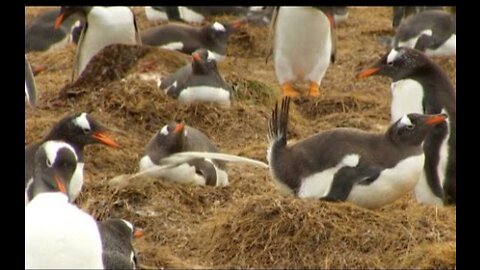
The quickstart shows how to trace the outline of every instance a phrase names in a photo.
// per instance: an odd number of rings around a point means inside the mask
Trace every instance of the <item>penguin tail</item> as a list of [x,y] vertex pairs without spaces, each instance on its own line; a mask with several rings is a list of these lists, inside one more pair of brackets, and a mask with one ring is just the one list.
[[274,143],[280,146],[285,146],[287,142],[287,137],[288,121],[290,101],[290,97],[286,96],[282,100],[280,111],[278,109],[278,103],[276,103],[274,109],[272,110],[272,114],[271,118],[269,122],[268,133],[268,139],[270,143]]

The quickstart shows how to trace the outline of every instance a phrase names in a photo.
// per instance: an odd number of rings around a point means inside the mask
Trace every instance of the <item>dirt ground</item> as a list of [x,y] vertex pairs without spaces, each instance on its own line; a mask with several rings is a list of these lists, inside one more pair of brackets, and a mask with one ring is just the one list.
[[[184,121],[204,132],[224,152],[266,161],[267,139],[267,120],[280,91],[275,77],[272,58],[265,64],[268,28],[246,25],[229,39],[228,59],[219,64],[220,72],[234,89],[235,99],[231,108],[224,109],[208,104],[186,106],[168,97],[156,88],[155,81],[141,80],[141,74],[158,74],[165,76],[189,61],[190,56],[154,48],[133,46],[114,46],[97,57],[75,84],[70,81],[75,50],[74,44],[55,51],[31,53],[27,56],[32,64],[45,64],[49,69],[36,77],[39,100],[36,110],[25,105],[25,137],[27,145],[45,136],[56,121],[70,113],[86,111],[106,125],[121,130],[112,136],[122,147],[117,149],[96,145],[86,147],[84,189],[76,204],[100,220],[111,217],[125,218],[144,230],[145,236],[135,241],[142,269],[168,268],[456,268],[456,207],[439,207],[419,205],[410,194],[378,210],[366,210],[347,203],[330,203],[281,195],[266,169],[230,163],[228,167],[230,186],[222,188],[174,184],[141,176],[119,186],[110,180],[118,175],[135,173],[146,144],[156,131],[171,120]],[[330,66],[322,82],[320,98],[292,105],[289,136],[291,142],[308,136],[318,131],[338,127],[353,127],[374,132],[383,132],[388,125],[390,108],[390,79],[376,76],[361,80],[355,78],[358,71],[376,62],[387,49],[377,41],[382,36],[394,34],[391,28],[391,8],[350,8],[349,18],[336,29],[338,37],[336,62]],[[456,85],[456,58],[434,58]],[[156,24],[147,21],[142,8],[135,8],[140,30]],[[42,9],[37,7],[26,9],[26,24]],[[231,17],[216,18],[229,21]]]

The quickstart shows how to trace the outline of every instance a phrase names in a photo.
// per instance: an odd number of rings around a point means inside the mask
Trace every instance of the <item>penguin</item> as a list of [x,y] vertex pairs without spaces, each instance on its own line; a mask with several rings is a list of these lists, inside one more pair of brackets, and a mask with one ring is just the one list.
[[33,182],[33,199],[25,206],[25,269],[104,269],[102,258],[102,244],[100,235],[95,219],[88,214],[69,202],[68,194],[69,180],[74,172],[76,165],[75,152],[65,143],[54,141],[47,141],[39,148],[35,156],[37,166],[35,171],[36,176]]
[[398,27],[401,23],[404,20],[410,16],[411,16],[426,10],[441,10],[444,8],[440,6],[393,6],[392,26],[394,29]]
[[227,41],[230,35],[237,29],[247,21],[242,19],[229,23],[221,23],[217,22],[201,27],[190,26],[185,24],[175,23],[171,23],[164,25],[152,27],[141,32],[141,36],[142,42],[146,45],[154,46],[167,49],[179,51],[187,54],[191,54],[198,49],[204,48],[211,51],[217,61],[223,61],[227,52]]
[[275,8],[272,6],[264,6],[257,8],[251,7],[249,12],[247,13],[246,17],[249,25],[263,26],[267,26],[271,24],[271,22],[273,14]]
[[65,117],[55,124],[46,137],[38,142],[29,145],[25,147],[25,186],[27,191],[33,182],[34,168],[34,157],[40,145],[49,140],[60,140],[69,144],[73,147],[78,158],[77,166],[73,177],[70,183],[68,193],[72,202],[77,198],[83,185],[83,175],[84,159],[83,150],[86,145],[99,143],[116,148],[120,146],[106,134],[109,129],[84,112],[70,115]]
[[134,237],[137,238],[143,236],[143,231],[134,228],[133,224],[126,220],[117,218],[111,218],[97,223],[102,242],[103,253],[102,254],[103,262],[105,269],[138,269],[138,256],[133,246],[132,241]]
[[189,104],[197,102],[212,102],[218,104],[223,107],[230,107],[232,96],[232,89],[225,81],[218,71],[215,58],[212,53],[204,49],[200,49],[193,53],[193,62],[184,66],[171,75],[167,77],[159,83],[159,88],[164,91],[168,95],[179,100],[181,102]]
[[427,10],[416,14],[404,20],[397,29],[393,42],[393,47],[405,47],[414,48],[423,52],[429,56],[449,56],[456,55],[456,15],[444,11],[434,10]]
[[296,81],[309,82],[308,96],[317,97],[320,95],[319,87],[324,76],[329,66],[330,62],[334,62],[335,58],[335,32],[333,31],[335,24],[332,13],[331,7],[280,7],[277,12],[272,21],[273,27],[275,28],[273,49],[275,74],[281,86],[283,96],[297,97],[301,94],[291,85]]
[[74,78],[77,78],[83,72],[90,60],[94,56],[105,47],[112,44],[136,44],[141,45],[141,42],[134,13],[129,7],[72,6],[62,6],[60,12],[57,17],[55,23],[55,28],[58,28],[62,22],[74,14],[79,15],[85,22],[78,42],[74,67]]
[[[140,172],[145,171],[153,167],[163,166],[162,159],[166,158],[173,154],[180,152],[194,151],[203,152],[219,152],[217,147],[211,142],[209,138],[200,131],[192,127],[181,123],[171,122],[160,129],[149,142],[146,147],[145,154],[139,161]],[[221,186],[227,186],[229,183],[225,163],[222,161],[199,158],[197,158],[170,169],[152,173],[147,173],[147,175],[178,183],[192,183],[198,185]]]
[[26,55],[25,56],[25,101],[29,103],[31,107],[35,107],[37,98],[35,81],[33,72],[32,71],[31,67]]
[[444,71],[423,53],[417,50],[403,47],[396,47],[383,56],[377,63],[359,73],[359,79],[374,75],[382,75],[392,78],[391,91],[392,95],[391,110],[391,121],[395,122],[403,115],[409,113],[417,113],[432,114],[445,113],[449,116],[447,121],[436,126],[432,132],[428,134],[423,147],[425,154],[425,161],[424,170],[415,191],[417,201],[428,204],[456,204],[456,96],[454,86]]
[[423,166],[424,156],[421,145],[428,133],[432,131],[435,126],[445,122],[446,114],[425,115],[421,114],[409,114],[405,115],[390,126],[385,133],[373,133],[351,128],[339,128],[323,131],[299,141],[294,144],[287,145],[287,133],[290,97],[284,97],[279,112],[277,104],[273,110],[269,125],[268,137],[270,145],[267,151],[267,158],[272,176],[279,185],[282,191],[295,195],[301,198],[316,198],[328,201],[348,201],[359,206],[371,209],[378,208],[393,202],[413,189],[417,183]]
[[246,15],[248,11],[248,7],[234,6],[145,6],[145,12],[148,20],[153,21],[159,21],[157,20],[166,21],[171,20],[184,22],[189,23],[200,23],[204,22],[206,17],[216,16],[227,15],[235,16]]
[[36,195],[47,192],[53,192],[57,190],[64,192],[68,192],[68,185],[66,183],[70,184],[70,180],[76,169],[78,158],[72,146],[62,141],[49,140],[40,145],[34,156],[34,172],[33,181],[25,193],[25,205],[27,205]]
[[56,18],[61,9],[58,8],[44,12],[37,17],[25,28],[25,54],[34,51],[39,51],[43,52],[52,49],[61,48],[67,45],[70,39],[72,30],[76,23],[79,22],[79,17],[75,16],[71,16],[60,24],[58,28],[53,27]]

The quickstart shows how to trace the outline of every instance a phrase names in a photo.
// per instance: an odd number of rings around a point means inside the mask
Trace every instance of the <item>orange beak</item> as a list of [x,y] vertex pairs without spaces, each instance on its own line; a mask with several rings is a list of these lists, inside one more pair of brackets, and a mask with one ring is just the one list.
[[195,53],[192,55],[194,60],[196,61],[200,61],[201,59],[201,57],[199,53]]
[[64,13],[60,13],[56,18],[54,26],[54,29],[58,29],[60,26],[64,19]]
[[32,68],[32,72],[34,76],[48,69],[47,68],[47,67],[43,65],[38,65],[30,67]]
[[181,124],[178,124],[175,128],[174,132],[183,132],[185,125],[184,123],[179,123]]
[[59,176],[55,175],[54,176],[54,177],[58,190],[62,192],[63,193],[67,194],[67,192],[64,182]]
[[376,73],[381,69],[377,67],[372,67],[374,68],[370,68],[362,71],[358,74],[358,78],[362,79],[372,75]]
[[143,230],[137,229],[135,229],[134,234],[133,232],[134,237],[138,239],[139,238],[143,236],[144,234]]
[[91,136],[96,139],[100,142],[108,146],[116,148],[120,146],[118,143],[117,143],[112,139],[105,134],[101,132],[97,132]]
[[331,14],[327,14],[327,18],[329,19],[330,25],[333,29],[335,26],[335,22],[334,18]]
[[440,114],[438,115],[434,115],[428,118],[425,122],[428,125],[433,125],[438,124],[446,120],[447,116],[444,114]]

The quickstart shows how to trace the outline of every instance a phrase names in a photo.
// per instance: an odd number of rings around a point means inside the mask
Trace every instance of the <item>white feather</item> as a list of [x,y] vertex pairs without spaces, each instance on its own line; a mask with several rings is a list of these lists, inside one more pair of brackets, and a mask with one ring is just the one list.
[[177,153],[161,160],[162,163],[166,164],[177,163],[175,164],[183,163],[196,158],[205,158],[233,162],[237,162],[250,164],[265,168],[269,168],[268,164],[264,163],[264,162],[244,157],[229,154],[210,152],[197,152],[191,151],[193,152],[183,152]]

